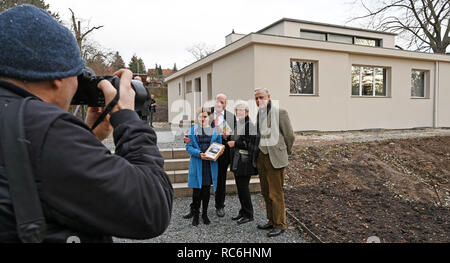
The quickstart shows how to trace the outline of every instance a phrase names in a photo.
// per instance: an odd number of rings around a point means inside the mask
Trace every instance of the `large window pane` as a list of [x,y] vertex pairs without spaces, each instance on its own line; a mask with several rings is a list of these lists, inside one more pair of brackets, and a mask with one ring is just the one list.
[[295,61],[291,61],[290,87],[290,94],[297,94],[314,95],[314,63],[310,62]]
[[300,33],[300,37],[303,38],[313,40],[317,40],[326,41],[326,35],[325,33],[315,32],[305,31],[301,31]]
[[373,88],[374,80],[373,76],[374,72],[374,68],[368,67],[363,67],[362,70],[362,95],[365,96],[372,96],[373,94]]
[[360,45],[369,46],[376,47],[374,46],[379,46],[379,41],[371,39],[368,39],[356,37],[355,40],[355,44]]
[[375,68],[375,95],[378,96],[386,96],[386,69],[380,68]]
[[352,66],[352,95],[355,96],[359,96],[360,94],[360,77],[361,67],[357,66]]
[[370,67],[358,66],[352,66],[352,96],[387,96],[387,69],[385,68]]
[[187,83],[186,81],[186,93],[189,94],[187,93],[192,93],[192,81],[188,81]]
[[411,96],[414,97],[425,97],[425,72],[423,71],[412,71],[412,83]]
[[349,36],[341,35],[329,34],[328,37],[328,41],[333,42],[344,43],[349,44],[353,44],[353,37]]

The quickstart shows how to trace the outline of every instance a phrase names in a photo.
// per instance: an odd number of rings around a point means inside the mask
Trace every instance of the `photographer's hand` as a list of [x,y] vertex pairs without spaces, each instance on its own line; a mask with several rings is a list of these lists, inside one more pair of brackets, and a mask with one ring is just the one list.
[[[124,69],[120,70],[113,74],[120,77],[120,98],[116,106],[112,109],[111,113],[114,113],[120,110],[128,109],[133,111],[135,108],[135,92],[131,86],[131,81],[133,74],[130,70]],[[116,95],[117,91],[109,81],[103,80],[98,84],[98,88],[101,89],[104,94],[105,98],[105,102],[107,106],[113,99]]]
[[[110,116],[109,114],[105,117],[104,121],[99,124],[93,131],[94,135],[101,141],[102,141],[108,137],[113,132],[113,128],[110,122]],[[103,112],[105,108],[97,107],[89,107],[85,121],[86,124],[91,128]]]

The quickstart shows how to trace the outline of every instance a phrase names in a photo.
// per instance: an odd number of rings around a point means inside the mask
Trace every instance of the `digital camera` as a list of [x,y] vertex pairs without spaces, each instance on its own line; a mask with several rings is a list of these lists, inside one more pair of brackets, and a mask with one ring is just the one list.
[[[78,76],[78,88],[76,93],[72,100],[71,105],[87,105],[90,107],[105,107],[105,98],[103,93],[98,87],[98,83],[103,80],[108,80],[118,91],[120,86],[120,78],[116,76],[96,76],[94,72],[90,69],[86,68],[81,75]],[[132,80],[131,85],[136,94],[135,97],[135,111],[137,111],[144,116],[148,116],[150,111],[149,107],[151,102],[151,95],[149,90],[145,87],[141,81],[136,80]]]

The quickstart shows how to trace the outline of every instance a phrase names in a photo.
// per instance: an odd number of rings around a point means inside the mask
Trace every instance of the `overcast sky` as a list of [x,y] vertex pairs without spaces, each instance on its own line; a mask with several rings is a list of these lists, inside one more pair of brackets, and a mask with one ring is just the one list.
[[233,29],[238,33],[246,34],[257,31],[274,22],[284,17],[289,18],[344,25],[349,18],[357,14],[360,9],[351,4],[353,0],[229,0],[225,1],[211,0],[129,0],[125,1],[111,0],[46,0],[52,11],[58,12],[63,20],[70,26],[70,7],[75,12],[76,16],[92,26],[105,25],[102,29],[96,31],[89,36],[103,47],[110,50],[119,52],[127,65],[134,53],[143,59],[147,68],[153,68],[156,62],[164,68],[172,68],[175,62],[179,69],[195,61],[186,49],[196,43],[203,42],[218,49],[225,45],[225,38]]

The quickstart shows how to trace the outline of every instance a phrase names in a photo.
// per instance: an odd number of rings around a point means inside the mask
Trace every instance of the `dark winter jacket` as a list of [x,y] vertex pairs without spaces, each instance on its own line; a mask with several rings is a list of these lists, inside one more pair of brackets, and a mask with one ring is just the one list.
[[[252,163],[256,163],[256,159],[258,150],[257,129],[255,125],[251,121],[248,116],[244,119],[237,121],[234,130],[235,132],[231,139],[235,141],[235,147],[233,148],[232,155],[233,157],[235,156],[234,151],[244,150],[249,152],[248,153],[251,157]],[[232,159],[232,165],[233,167],[234,157]]]
[[[65,242],[67,237],[76,236],[83,242],[111,242],[111,236],[136,239],[145,239],[157,236],[164,232],[170,222],[173,197],[173,189],[163,167],[164,161],[158,149],[156,134],[146,123],[142,122],[133,110],[121,110],[111,115],[111,123],[114,129],[115,154],[111,153],[94,135],[91,130],[83,121],[53,105],[42,101],[36,98],[28,103],[24,115],[26,138],[30,141],[29,152],[32,168],[47,225],[46,242]],[[0,242],[18,242],[14,213],[8,190],[8,182],[4,169],[3,150],[0,150]],[[0,96],[0,114],[6,102],[22,98],[4,96]],[[33,95],[17,87],[11,87],[22,97]]]

